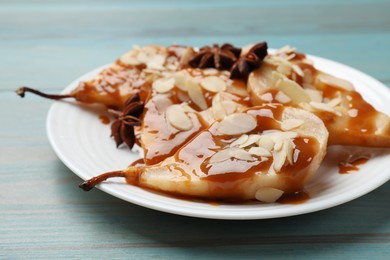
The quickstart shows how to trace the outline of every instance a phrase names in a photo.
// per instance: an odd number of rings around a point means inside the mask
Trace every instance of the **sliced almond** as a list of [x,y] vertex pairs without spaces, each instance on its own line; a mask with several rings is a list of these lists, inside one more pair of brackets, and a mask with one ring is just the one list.
[[188,64],[188,61],[193,57],[195,53],[192,47],[187,47],[184,51],[182,55],[181,56],[180,60],[180,64]]
[[202,110],[206,110],[208,107],[207,103],[203,95],[203,93],[201,87],[192,79],[187,77],[186,82],[188,94],[191,100]]
[[266,149],[262,147],[251,147],[248,151],[250,154],[262,157],[268,157],[272,156],[271,152]]
[[249,152],[248,152],[243,149],[235,148],[236,149],[232,148],[229,151],[231,157],[238,159],[238,160],[253,161],[254,159]]
[[216,103],[212,105],[212,109],[213,113],[215,119],[221,119],[225,117],[227,116],[225,115],[227,115],[225,110],[221,103]]
[[164,70],[164,66],[163,66],[165,62],[166,57],[162,55],[157,54],[148,59],[147,63],[146,61],[147,68],[152,69],[160,70]]
[[269,151],[271,151],[273,148],[275,144],[273,140],[270,136],[264,135],[258,140],[258,142],[257,143],[259,147],[261,147]]
[[293,161],[293,145],[292,140],[288,139],[285,139],[284,142],[283,148],[285,152],[287,160],[291,166],[294,162]]
[[212,163],[222,162],[227,160],[230,159],[231,155],[230,154],[230,148],[226,148],[228,149],[224,149],[217,152],[210,158],[209,162]]
[[266,94],[262,94],[260,97],[260,99],[266,102],[271,102],[273,101],[273,97],[271,93],[264,93]]
[[240,149],[241,148],[247,147],[257,142],[261,137],[261,135],[253,134],[251,135],[249,135],[248,140],[247,138],[246,142],[245,142],[240,145]]
[[255,196],[256,199],[262,202],[268,203],[272,203],[276,201],[283,195],[284,191],[277,189],[268,187],[264,187],[256,191]]
[[278,138],[280,139],[277,139],[273,148],[275,152],[276,151],[277,152],[281,150],[283,146],[283,142],[284,142],[283,138]]
[[[274,158],[273,167],[276,172],[280,172],[281,168],[283,167],[285,163],[287,158],[287,154],[285,150],[283,149],[281,149],[281,150],[275,153],[274,152],[273,160]],[[282,146],[283,148],[283,145]]]
[[324,111],[334,113],[336,112],[334,108],[331,106],[325,103],[313,102],[313,101],[308,104],[313,108],[318,111]]
[[291,102],[291,98],[288,96],[282,91],[278,91],[276,95],[275,96],[276,101],[277,101],[283,104]]
[[332,107],[335,107],[340,104],[342,100],[340,99],[342,98],[335,98],[333,99],[326,104],[330,106]]
[[323,99],[322,92],[318,90],[312,89],[308,89],[306,88],[304,89],[309,96],[311,100],[311,101],[318,102],[322,102]]
[[183,131],[190,130],[193,126],[192,120],[188,117],[184,111],[184,110],[181,105],[173,105],[167,108],[166,115],[167,120],[171,126],[172,125],[175,128]]
[[212,110],[208,109],[206,110],[204,110],[199,113],[203,119],[204,120],[209,124],[213,123],[215,120]]
[[165,93],[173,89],[175,85],[175,79],[173,78],[161,78],[163,79],[159,79],[153,82],[153,88],[159,93]]
[[287,131],[298,128],[304,124],[304,121],[299,119],[295,119],[291,118],[292,119],[287,119],[282,122],[281,124],[281,128],[283,131]]
[[230,146],[231,147],[239,146],[244,143],[248,140],[249,136],[245,134],[242,135],[236,140],[231,143]]
[[257,124],[257,123],[256,119],[252,116],[248,114],[244,113],[237,113],[230,115],[223,119],[218,126],[217,131],[220,134],[232,135],[243,134],[248,132],[256,128]]
[[159,113],[164,113],[167,109],[169,107],[172,105],[172,102],[168,95],[157,95],[152,98],[152,101],[155,105]]
[[142,63],[135,57],[136,53],[136,51],[134,50],[130,50],[132,51],[127,52],[120,57],[120,61],[125,64],[128,65],[138,65]]
[[180,89],[184,91],[187,91],[187,87],[186,83],[187,79],[191,77],[186,71],[179,71],[173,74],[172,75],[172,76],[175,80],[175,85]]
[[276,83],[275,87],[280,90],[282,91],[291,98],[294,103],[299,103],[304,102],[306,103],[311,101],[310,97],[299,84],[293,81],[286,78],[282,78],[284,79],[279,79]]
[[205,89],[211,92],[218,92],[225,91],[227,86],[225,81],[224,81],[220,78],[216,76],[207,76],[201,80],[200,85]]
[[298,65],[294,64],[292,66],[293,71],[298,75],[302,77],[304,77],[304,73],[300,67]]
[[353,91],[354,89],[353,84],[350,82],[346,80],[342,79],[326,74],[321,74],[317,76],[317,80],[318,80],[324,84],[330,85],[336,87],[349,91]]
[[237,109],[239,105],[235,102],[228,100],[226,100],[221,102],[222,107],[224,108],[227,115],[229,115],[237,111]]

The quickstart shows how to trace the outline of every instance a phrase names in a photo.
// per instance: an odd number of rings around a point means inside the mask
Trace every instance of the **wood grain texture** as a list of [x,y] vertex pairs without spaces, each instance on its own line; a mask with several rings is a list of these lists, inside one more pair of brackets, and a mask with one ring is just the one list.
[[153,211],[120,200],[98,190],[86,193],[76,188],[81,180],[64,166],[51,149],[45,133],[45,120],[51,102],[31,96],[22,100],[12,92],[18,85],[29,85],[57,93],[75,78],[96,67],[111,62],[134,44],[170,44],[174,42],[199,46],[215,42],[230,42],[240,45],[267,40],[272,48],[287,44],[294,45],[301,51],[336,60],[366,72],[390,86],[390,15],[390,1],[370,0],[348,1],[286,1],[232,1],[133,1],[35,1],[13,1],[0,1],[0,259],[41,258],[68,258],[187,259],[235,259],[239,258],[312,259],[386,259],[390,252],[390,183],[352,202],[320,212],[288,218],[253,221],[223,221],[189,218]]

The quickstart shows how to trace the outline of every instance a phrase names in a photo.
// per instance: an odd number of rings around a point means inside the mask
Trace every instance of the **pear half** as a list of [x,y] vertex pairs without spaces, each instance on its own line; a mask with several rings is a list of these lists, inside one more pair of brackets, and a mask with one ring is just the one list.
[[256,107],[250,108],[242,112],[232,114],[212,124],[206,129],[201,131],[192,139],[181,147],[174,155],[167,158],[157,165],[135,167],[131,166],[123,171],[116,172],[111,176],[107,173],[92,179],[80,185],[83,189],[88,190],[98,183],[110,177],[126,177],[128,183],[146,188],[164,192],[169,194],[189,196],[199,198],[237,200],[257,199],[264,202],[272,202],[276,200],[284,193],[290,193],[303,190],[305,184],[317,170],[326,153],[328,132],[322,121],[315,115],[305,110],[279,105],[263,105]]
[[312,65],[305,63],[300,60],[283,61],[283,65],[292,67],[294,69],[283,73],[279,66],[271,62],[266,62],[258,69],[252,72],[248,79],[248,89],[253,105],[257,105],[274,102],[302,108],[315,114],[322,119],[329,132],[329,144],[340,145],[351,145],[371,147],[390,147],[390,118],[383,113],[378,111],[371,105],[365,101],[359,93],[355,90],[350,82],[335,77],[315,69]]

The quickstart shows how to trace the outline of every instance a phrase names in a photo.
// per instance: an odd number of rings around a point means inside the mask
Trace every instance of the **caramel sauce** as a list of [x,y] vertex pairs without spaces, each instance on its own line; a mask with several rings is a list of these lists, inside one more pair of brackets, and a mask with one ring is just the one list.
[[352,171],[357,171],[360,169],[357,166],[365,164],[369,159],[370,158],[365,157],[361,157],[351,161],[341,162],[338,164],[339,168],[339,173],[342,174],[347,174],[351,172]]
[[138,159],[131,163],[130,166],[141,167],[139,166],[144,166],[145,164],[145,162],[143,158],[139,158],[141,159]]
[[[210,159],[216,152],[225,148],[241,135],[233,136],[218,135],[217,131],[218,123],[214,123],[208,130],[201,133],[183,147],[179,149],[175,156],[176,161],[188,165],[188,169],[193,169],[193,174],[210,182],[209,186],[210,194],[217,194],[223,196],[229,193],[239,197],[236,191],[241,181],[253,178],[258,174],[263,174],[267,173],[273,161],[272,156],[267,160],[263,160],[259,157],[253,161],[240,160],[232,158],[219,162],[210,163]],[[306,176],[305,171],[318,150],[318,141],[310,137],[298,137],[293,140],[295,146],[294,150],[299,151],[296,157],[293,165],[285,165],[279,173],[282,180],[287,183],[285,191],[290,192],[302,189]],[[258,122],[258,127],[248,134],[257,134],[270,129],[280,129],[279,122],[284,107],[279,105],[264,106],[262,109],[248,109],[246,113],[254,115]]]
[[[173,155],[183,144],[188,142],[191,139],[201,130],[202,130],[209,125],[205,122],[204,122],[200,115],[189,113],[188,115],[191,119],[193,123],[193,128],[186,131],[180,131],[170,126],[165,117],[163,112],[159,111],[154,103],[152,98],[159,94],[155,93],[151,93],[149,101],[146,103],[144,112],[143,123],[143,141],[142,141],[145,153],[145,165],[152,165],[160,162],[166,158]],[[176,87],[175,87],[167,94],[172,104],[180,104],[185,102],[196,111],[202,111],[197,105],[193,103],[186,92]],[[225,93],[229,99],[238,103],[248,105],[247,97],[238,96],[238,95],[230,93]],[[188,68],[187,71],[191,76],[202,78],[208,76],[203,73],[204,70]],[[212,99],[217,93],[208,91],[202,88],[203,94],[207,102],[208,106],[212,106]],[[237,84],[234,86],[237,88],[241,87],[246,92],[246,87],[242,81],[225,78],[227,85]],[[222,76],[222,72],[218,71],[214,76]],[[152,142],[148,140],[154,140]]]
[[106,125],[110,123],[110,121],[109,117],[108,117],[104,115],[99,115],[99,119],[101,123]]
[[284,193],[277,201],[277,203],[286,204],[302,204],[309,200],[310,199],[310,195],[307,193],[303,191],[299,191],[299,192],[288,193]]
[[183,144],[187,142],[201,130],[207,126],[198,115],[190,113],[189,116],[193,123],[193,128],[186,131],[179,131],[169,125],[164,116],[160,113],[152,100],[150,100],[146,105],[143,120],[143,137],[142,144],[144,148],[145,155],[144,156],[146,165],[152,165],[160,162],[166,158],[173,155]]

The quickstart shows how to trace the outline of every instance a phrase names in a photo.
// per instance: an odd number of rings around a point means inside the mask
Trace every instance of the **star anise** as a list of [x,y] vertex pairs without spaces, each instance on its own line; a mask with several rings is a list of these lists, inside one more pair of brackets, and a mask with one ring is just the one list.
[[240,56],[241,50],[240,48],[237,48],[230,44],[225,43],[221,47],[217,44],[213,44],[213,47],[207,46],[202,47],[188,63],[191,67],[198,68],[215,68],[221,70],[229,70],[234,63],[238,58]]
[[140,99],[138,93],[128,99],[122,111],[112,110],[110,108],[109,112],[115,115],[117,118],[111,126],[111,136],[113,136],[117,147],[118,147],[124,142],[130,149],[134,146],[135,142],[134,126],[138,126],[141,125],[140,117],[143,111],[144,103]]
[[230,70],[230,78],[233,79],[237,78],[238,79],[247,79],[250,72],[251,72],[260,66],[262,62],[267,55],[267,44],[266,42],[262,42],[255,45],[244,55],[239,58],[233,65]]

